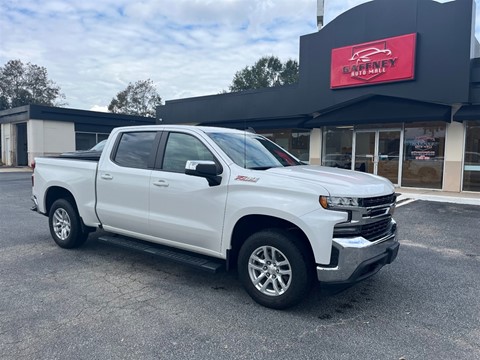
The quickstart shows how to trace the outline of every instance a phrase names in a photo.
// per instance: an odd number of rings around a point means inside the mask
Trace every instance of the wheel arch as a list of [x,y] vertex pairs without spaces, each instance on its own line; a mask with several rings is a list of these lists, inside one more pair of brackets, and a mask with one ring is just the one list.
[[251,235],[262,230],[269,229],[282,229],[293,233],[304,248],[312,262],[314,262],[314,255],[312,247],[308,238],[301,228],[289,221],[284,219],[268,215],[254,214],[250,215],[247,215],[239,219],[235,225],[232,232],[230,250],[229,248],[227,259],[227,270],[236,267],[237,260],[240,248],[247,238]]
[[86,226],[80,213],[74,196],[69,190],[63,187],[59,186],[52,186],[46,191],[45,202],[45,215],[49,217],[50,210],[53,204],[59,199],[64,199],[70,202],[70,203],[76,212],[78,217],[80,221],[80,226],[82,227],[82,231],[89,233],[94,232],[96,228],[92,227]]
[[78,212],[77,204],[73,195],[70,191],[62,187],[58,186],[53,186],[47,189],[45,200],[45,213],[48,215],[53,204],[56,200],[61,199],[65,199],[69,201],[76,210]]

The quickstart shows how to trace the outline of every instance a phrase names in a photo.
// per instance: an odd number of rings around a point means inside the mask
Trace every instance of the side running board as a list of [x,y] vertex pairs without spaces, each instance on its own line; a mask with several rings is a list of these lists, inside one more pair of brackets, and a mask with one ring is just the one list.
[[151,243],[145,242],[131,238],[113,235],[105,235],[98,238],[99,241],[110,245],[145,253],[166,259],[205,271],[213,273],[216,273],[224,268],[224,261],[217,259],[191,253],[177,249]]

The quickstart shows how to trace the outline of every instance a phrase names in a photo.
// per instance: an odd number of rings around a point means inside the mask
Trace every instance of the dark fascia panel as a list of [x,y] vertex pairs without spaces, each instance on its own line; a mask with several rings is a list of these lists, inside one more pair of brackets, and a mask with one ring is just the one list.
[[10,123],[15,122],[28,121],[29,117],[29,114],[30,106],[26,105],[27,106],[16,107],[16,108],[4,110],[0,111],[0,123]]
[[267,129],[307,129],[304,124],[308,120],[312,118],[309,116],[301,116],[303,117],[285,118],[261,119],[238,120],[236,121],[229,121],[209,122],[198,124],[204,126],[216,126],[239,129],[244,129],[253,128],[254,130]]
[[155,119],[146,117],[120,114],[116,114],[83,110],[64,108],[35,105],[30,105],[30,119],[61,121],[67,121],[77,123],[88,123],[95,124],[100,122],[106,125],[126,126],[131,125],[146,125],[155,123]]
[[480,58],[476,58],[471,60],[470,77],[470,93],[469,95],[470,99],[470,103],[475,104],[480,104]]
[[451,116],[451,107],[447,105],[428,103],[405,99],[384,96],[372,95],[356,99],[355,101],[350,101],[334,108],[321,113],[315,118],[303,124],[307,127],[318,127],[328,125],[345,125],[372,124],[402,122],[431,121],[443,121],[450,122]]
[[476,58],[471,60],[470,77],[470,82],[473,83],[480,83],[480,58]]
[[462,107],[454,114],[453,119],[454,121],[461,122],[469,120],[480,120],[480,105],[465,105]]
[[155,124],[155,118],[151,118],[139,116],[125,115],[82,110],[38,105],[28,105],[6,110],[0,112],[0,123],[6,123],[32,120],[45,120],[70,122],[97,125],[101,124],[112,129],[121,126],[144,125],[150,125]]
[[295,117],[299,116],[301,107],[297,100],[298,94],[299,93],[297,84],[289,85],[270,88],[198,97],[167,101],[165,105],[157,107],[157,117],[158,123],[167,124],[198,123],[211,123],[243,121],[254,121],[258,119],[268,119],[280,117],[284,118]]

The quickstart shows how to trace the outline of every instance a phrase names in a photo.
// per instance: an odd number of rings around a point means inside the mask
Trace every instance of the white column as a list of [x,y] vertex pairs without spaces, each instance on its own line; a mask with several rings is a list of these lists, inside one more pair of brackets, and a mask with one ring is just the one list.
[[320,165],[321,163],[322,141],[322,131],[320,128],[316,128],[311,130],[310,137],[309,163],[312,165]]
[[464,123],[452,122],[447,124],[446,130],[444,172],[443,183],[443,191],[461,192],[461,182],[463,169],[462,168],[462,161],[464,153]]

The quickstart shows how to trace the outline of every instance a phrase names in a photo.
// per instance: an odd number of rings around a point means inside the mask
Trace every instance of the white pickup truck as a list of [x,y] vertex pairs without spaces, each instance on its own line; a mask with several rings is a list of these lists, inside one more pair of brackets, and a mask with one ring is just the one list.
[[228,269],[236,267],[240,280],[251,297],[264,306],[279,309],[296,305],[307,295],[315,278],[321,282],[333,284],[355,283],[372,275],[396,258],[399,246],[396,236],[396,224],[392,217],[396,199],[393,185],[384,178],[350,170],[306,165],[272,142],[260,135],[236,130],[210,127],[156,125],[118,128],[113,130],[99,158],[90,157],[37,158],[33,176],[33,210],[48,216],[51,235],[60,248],[73,248],[82,245],[90,233],[101,227],[106,233],[100,240],[162,256],[215,272],[223,264]]

